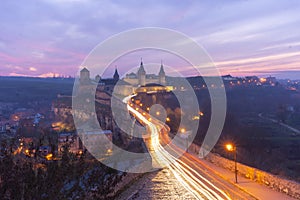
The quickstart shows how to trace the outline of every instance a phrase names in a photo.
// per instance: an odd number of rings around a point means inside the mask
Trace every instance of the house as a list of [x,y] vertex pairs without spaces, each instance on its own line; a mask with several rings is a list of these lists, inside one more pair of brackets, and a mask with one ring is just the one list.
[[75,133],[65,132],[58,134],[58,154],[61,154],[63,150],[64,145],[69,145],[69,152],[76,154],[83,152],[84,148],[82,144],[81,140],[77,134]]

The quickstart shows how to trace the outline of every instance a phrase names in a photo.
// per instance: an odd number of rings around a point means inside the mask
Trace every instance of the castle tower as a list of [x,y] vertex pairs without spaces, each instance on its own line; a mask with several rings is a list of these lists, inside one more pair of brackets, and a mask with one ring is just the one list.
[[159,74],[159,84],[164,85],[166,84],[166,81],[165,74],[162,62],[161,61],[161,65],[160,70],[158,76]]
[[143,64],[142,59],[141,61],[140,68],[139,68],[137,73],[138,77],[138,84],[142,86],[144,86],[146,82],[146,74]]
[[84,67],[80,72],[80,83],[83,84],[89,84],[90,82],[90,73],[88,69]]
[[115,73],[114,71],[113,79],[117,81],[119,80],[119,75],[116,67],[115,69]]
[[96,75],[95,77],[95,81],[98,83],[101,79],[100,75]]

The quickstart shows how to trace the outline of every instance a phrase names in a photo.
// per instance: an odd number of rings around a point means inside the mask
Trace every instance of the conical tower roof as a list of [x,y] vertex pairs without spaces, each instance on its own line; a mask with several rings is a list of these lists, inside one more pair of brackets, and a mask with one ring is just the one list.
[[142,58],[141,61],[140,66],[137,73],[140,74],[146,74],[146,72],[144,68]]
[[113,77],[115,80],[119,80],[119,76],[118,71],[116,66],[115,71]]
[[85,67],[79,72],[89,72],[89,70]]
[[159,75],[165,75],[165,73],[162,62],[161,63],[161,67],[160,68]]

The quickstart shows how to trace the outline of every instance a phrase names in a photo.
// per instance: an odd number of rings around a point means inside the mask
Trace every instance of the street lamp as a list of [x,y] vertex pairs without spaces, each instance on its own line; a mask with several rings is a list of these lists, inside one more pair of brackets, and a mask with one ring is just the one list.
[[188,139],[189,135],[186,130],[185,128],[181,128],[180,131],[181,135],[180,135],[185,141],[186,148],[186,152],[188,152]]
[[238,183],[237,178],[237,171],[238,173],[237,168],[237,153],[236,146],[232,145],[234,144],[229,143],[225,145],[226,149],[230,152],[233,152],[234,154],[235,169],[235,183]]

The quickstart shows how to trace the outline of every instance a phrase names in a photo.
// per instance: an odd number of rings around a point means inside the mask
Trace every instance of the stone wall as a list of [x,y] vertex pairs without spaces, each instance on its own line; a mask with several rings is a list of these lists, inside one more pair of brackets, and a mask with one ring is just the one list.
[[[299,199],[300,199],[300,184],[296,182],[282,178],[283,177],[276,176],[258,169],[244,165],[238,162],[237,167],[239,175],[241,175],[249,179],[265,185],[275,190],[285,193],[294,198]],[[234,161],[229,160],[220,156],[217,154],[210,153],[204,158],[207,160],[216,165],[230,170],[234,172]],[[189,148],[189,152],[199,154],[199,149],[200,149],[198,145],[192,144]]]
[[[129,187],[130,187],[132,183],[133,183],[139,179],[144,175],[147,173],[128,173],[124,176],[123,176],[121,181],[114,187],[114,191],[108,196],[111,197],[113,199],[117,197],[119,195]],[[148,168],[148,167],[152,165],[151,158],[150,156],[141,161],[139,165],[135,167],[135,171],[134,168],[131,168],[132,171],[141,172]],[[129,167],[133,167],[131,161],[131,163]],[[145,146],[144,147],[145,149]]]

